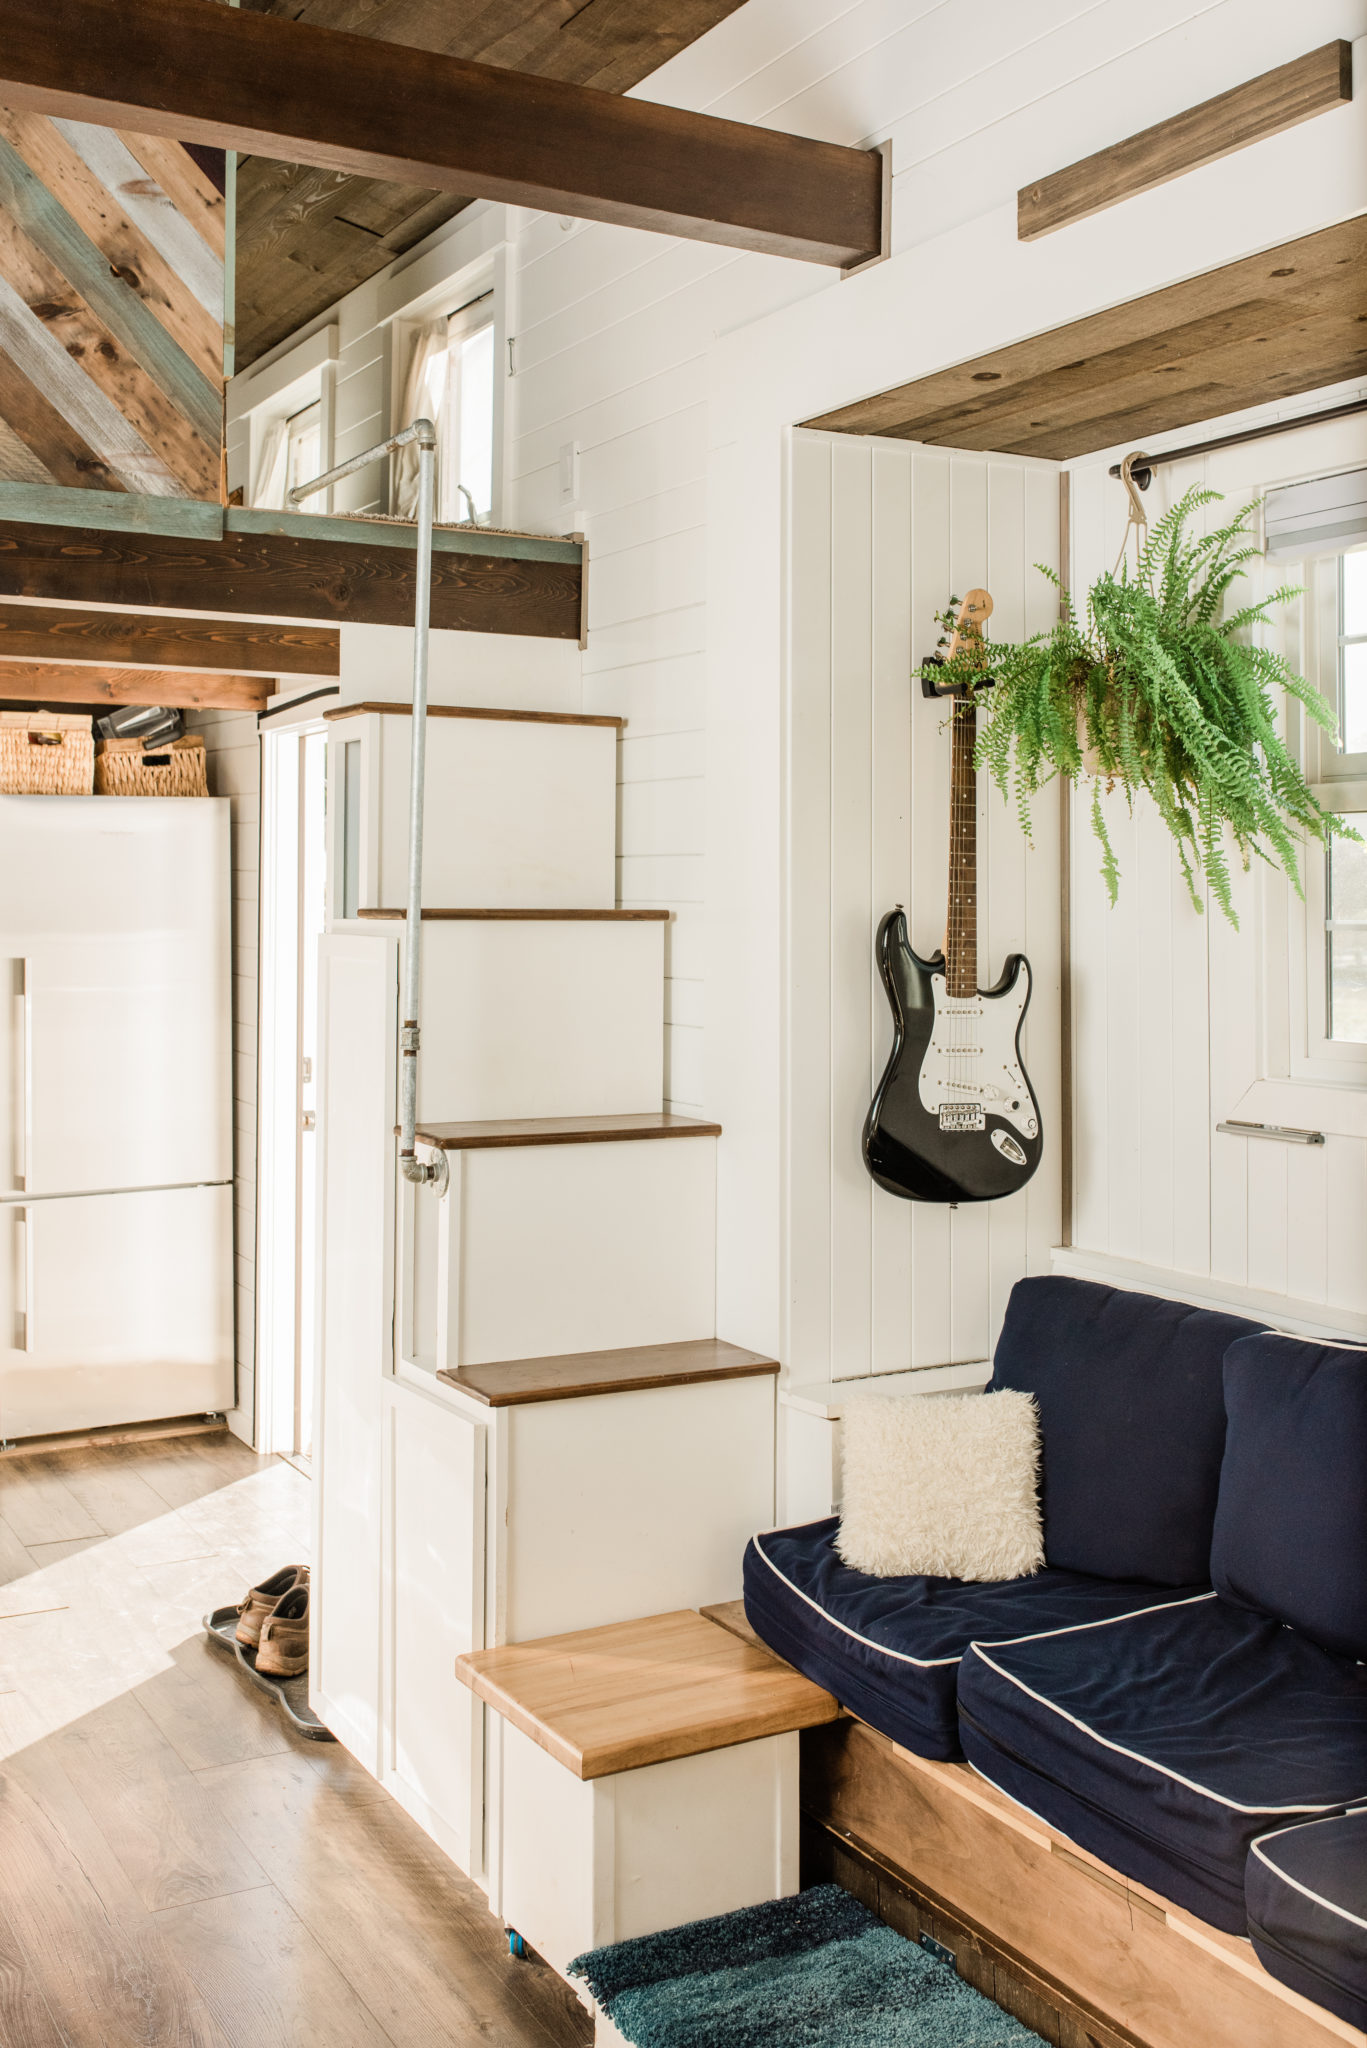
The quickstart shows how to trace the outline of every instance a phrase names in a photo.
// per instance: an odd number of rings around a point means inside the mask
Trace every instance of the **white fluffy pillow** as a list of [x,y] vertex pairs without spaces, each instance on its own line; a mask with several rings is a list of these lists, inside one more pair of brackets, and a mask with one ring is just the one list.
[[836,1548],[846,1565],[876,1576],[921,1574],[975,1581],[1005,1580],[1032,1574],[1045,1563],[1038,1488],[1040,1446],[1037,1409],[1033,1396],[1014,1390],[945,1398],[864,1391],[848,1393],[843,1400],[843,1504]]

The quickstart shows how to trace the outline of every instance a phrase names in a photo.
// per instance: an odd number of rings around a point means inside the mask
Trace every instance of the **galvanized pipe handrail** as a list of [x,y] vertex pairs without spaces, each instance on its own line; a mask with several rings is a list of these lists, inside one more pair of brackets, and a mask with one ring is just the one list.
[[416,540],[415,608],[410,781],[410,823],[403,1012],[399,1037],[401,1114],[400,1163],[404,1178],[412,1183],[445,1182],[445,1155],[430,1165],[417,1161],[415,1147],[418,1055],[420,1046],[421,923],[426,724],[429,654],[430,604],[435,497],[436,430],[432,422],[420,417],[398,433],[290,491],[290,501],[295,504],[403,446],[418,443],[419,479]]

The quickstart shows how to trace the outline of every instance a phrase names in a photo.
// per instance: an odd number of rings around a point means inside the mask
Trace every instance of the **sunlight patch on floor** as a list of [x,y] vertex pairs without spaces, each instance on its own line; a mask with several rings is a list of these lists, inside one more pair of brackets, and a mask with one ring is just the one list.
[[248,1587],[288,1563],[307,1562],[310,1552],[312,1499],[310,1483],[301,1473],[279,1462],[117,1535],[101,1539],[0,1588],[0,1760],[29,1746],[170,1667],[170,1651],[196,1631],[207,1610],[241,1599]]

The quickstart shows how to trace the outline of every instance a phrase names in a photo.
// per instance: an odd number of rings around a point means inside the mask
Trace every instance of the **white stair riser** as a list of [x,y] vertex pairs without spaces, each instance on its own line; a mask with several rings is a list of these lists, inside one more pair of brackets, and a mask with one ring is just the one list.
[[689,1138],[496,1148],[449,1153],[450,1185],[445,1196],[403,1188],[402,1345],[404,1355],[422,1365],[446,1368],[501,1360],[695,1340],[715,1334],[715,1138]]
[[[427,721],[423,900],[439,907],[606,908],[615,903],[616,803],[616,728],[495,719],[433,718]],[[403,907],[407,896],[411,718],[368,713],[334,721],[328,730],[331,753],[358,741],[361,790],[357,908]],[[340,818],[341,776],[333,773],[333,815]],[[334,862],[334,905],[341,908]]]
[[583,1951],[793,1894],[798,1888],[798,1736],[786,1733],[583,1782],[510,1724],[501,1727],[502,1831],[498,1909],[504,1920],[561,1973]]
[[661,1109],[663,1085],[664,928],[662,922],[428,920],[423,928],[422,1043],[419,1065],[419,1114],[426,1121],[444,1121],[650,1113]]
[[509,1407],[495,1413],[507,1440],[505,1490],[516,1507],[502,1529],[500,1640],[515,1642],[736,1598],[741,1593],[741,1560],[750,1535],[773,1522],[774,1381],[768,1375]]

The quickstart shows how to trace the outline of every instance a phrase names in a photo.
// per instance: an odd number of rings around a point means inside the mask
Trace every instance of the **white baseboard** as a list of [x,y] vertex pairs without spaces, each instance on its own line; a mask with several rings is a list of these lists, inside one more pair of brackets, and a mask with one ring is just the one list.
[[1054,1273],[1184,1301],[1201,1308],[1231,1311],[1293,1334],[1367,1344],[1367,1314],[1226,1281],[1207,1275],[1150,1265],[1081,1247],[1056,1248],[1050,1256]]

